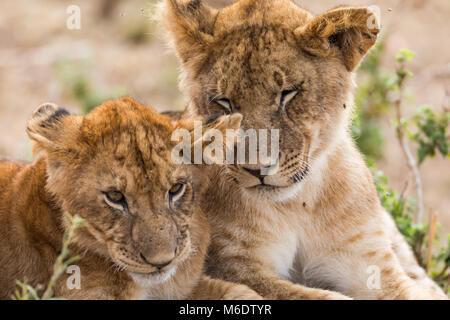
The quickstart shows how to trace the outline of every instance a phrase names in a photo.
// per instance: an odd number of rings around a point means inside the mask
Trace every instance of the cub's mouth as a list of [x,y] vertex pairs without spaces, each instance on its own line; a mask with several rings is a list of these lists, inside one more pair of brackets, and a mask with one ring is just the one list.
[[247,188],[250,190],[260,191],[267,192],[274,192],[286,189],[290,187],[291,186],[275,186],[264,184],[260,184]]
[[138,273],[129,271],[128,273],[132,278],[134,282],[140,285],[144,286],[155,285],[161,283],[162,283],[168,280],[176,273],[177,269],[177,265],[173,266],[171,266],[163,270],[154,271],[149,273]]
[[227,168],[232,180],[243,189],[252,192],[256,192],[259,194],[282,193],[287,190],[297,190],[302,181],[304,181],[310,172],[310,163],[308,153],[304,153],[298,150],[291,149],[285,152],[280,152],[279,157],[274,165],[265,167],[258,165],[237,164],[233,166],[228,166]]
[[126,245],[114,242],[108,246],[110,257],[118,270],[125,271],[132,277],[134,281],[146,285],[160,283],[168,280],[175,274],[178,266],[188,258],[192,250],[190,239],[181,247],[177,248],[177,253],[171,261],[160,265],[151,264],[142,254],[134,252],[131,245]]
[[306,178],[309,172],[309,168],[299,169],[298,171],[290,172],[278,172],[272,175],[264,175],[255,170],[249,170],[243,167],[243,174],[247,176],[241,180],[247,180],[247,185],[244,185],[245,188],[252,190],[259,190],[267,192],[273,191],[277,191],[290,188],[294,185],[299,184]]

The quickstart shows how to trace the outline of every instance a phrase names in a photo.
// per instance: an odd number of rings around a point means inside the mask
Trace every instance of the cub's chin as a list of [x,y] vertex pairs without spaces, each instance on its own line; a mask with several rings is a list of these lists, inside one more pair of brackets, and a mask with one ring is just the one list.
[[136,284],[142,288],[146,288],[163,283],[167,281],[173,277],[176,273],[178,266],[188,260],[190,256],[195,250],[191,245],[190,239],[188,239],[187,243],[182,250],[178,257],[175,258],[171,264],[159,270],[152,271],[150,272],[132,271],[128,268],[127,272]]
[[282,202],[296,198],[300,192],[303,186],[302,182],[298,182],[292,184],[288,186],[284,186],[258,185],[251,187],[243,188],[244,192],[246,193],[249,198],[255,198],[259,201],[268,201]]
[[177,266],[172,266],[164,270],[151,272],[152,273],[140,273],[132,272],[128,271],[128,273],[136,284],[142,287],[148,287],[166,282],[168,280],[176,273]]

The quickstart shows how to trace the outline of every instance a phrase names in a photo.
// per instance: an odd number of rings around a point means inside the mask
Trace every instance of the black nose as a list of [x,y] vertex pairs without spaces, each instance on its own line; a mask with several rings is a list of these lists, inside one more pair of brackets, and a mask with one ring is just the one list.
[[155,262],[149,261],[141,252],[140,254],[141,258],[148,264],[159,269],[160,269],[170,264],[173,260],[172,258],[171,260],[164,262]]
[[265,176],[261,174],[261,169],[251,169],[244,167],[242,167],[243,169],[260,180],[262,183],[263,181],[264,177]]

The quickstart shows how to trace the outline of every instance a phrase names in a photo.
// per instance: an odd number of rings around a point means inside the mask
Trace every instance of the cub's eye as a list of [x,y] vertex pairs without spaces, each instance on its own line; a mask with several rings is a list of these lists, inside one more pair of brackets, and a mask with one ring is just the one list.
[[225,111],[226,114],[231,114],[232,112],[232,106],[230,100],[229,100],[225,98],[220,98],[222,99],[213,99],[212,101],[216,103],[222,107]]
[[184,192],[185,186],[185,184],[181,183],[176,183],[168,190],[169,198],[170,202],[171,202],[175,201],[181,197]]
[[299,90],[298,89],[294,89],[292,90],[286,90],[282,91],[280,99],[280,106],[285,106],[298,94]]
[[287,106],[290,101],[294,98],[295,98],[297,94],[301,92],[303,89],[304,80],[300,84],[295,86],[291,89],[282,91],[280,97],[280,106],[283,107]]
[[127,202],[125,197],[121,192],[114,190],[112,191],[104,192],[105,199],[108,205],[109,205],[114,208],[118,209],[122,209],[126,207],[127,206]]
[[113,202],[120,203],[124,198],[123,194],[121,192],[117,191],[109,191],[111,192],[107,192],[106,195],[108,199],[109,200]]

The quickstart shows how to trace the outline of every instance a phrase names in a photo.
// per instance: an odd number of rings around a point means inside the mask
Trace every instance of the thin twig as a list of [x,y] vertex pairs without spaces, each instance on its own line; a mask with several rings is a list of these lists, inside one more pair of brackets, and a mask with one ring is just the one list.
[[450,283],[450,276],[447,276],[447,280],[446,284],[444,288],[444,292],[448,293],[447,292],[449,291]]
[[63,240],[61,253],[57,258],[54,266],[52,275],[45,291],[43,294],[42,299],[43,300],[51,299],[53,295],[53,289],[57,281],[61,275],[67,269],[68,265],[79,259],[79,257],[77,256],[67,259],[66,259],[69,253],[69,247],[74,240],[75,231],[78,227],[83,226],[83,220],[78,216],[73,217],[68,213],[64,213],[64,216],[66,227],[67,228],[63,236]]
[[402,203],[402,209],[401,216],[404,217],[406,206],[407,208],[407,202],[406,198],[409,191],[410,180],[409,178],[405,180],[404,186],[399,199],[400,203]]
[[399,79],[399,97],[395,101],[396,116],[398,124],[396,129],[397,133],[397,137],[401,148],[405,157],[406,157],[408,167],[413,174],[415,183],[418,209],[416,218],[416,222],[421,222],[422,220],[424,207],[423,202],[423,197],[422,184],[418,167],[417,163],[408,146],[404,130],[402,124],[402,112],[401,108],[402,100],[404,77]]
[[434,212],[430,210],[431,220],[429,225],[428,236],[428,245],[426,263],[426,270],[429,270],[432,256],[432,252],[433,242],[435,235],[438,218],[438,216],[437,212]]
[[445,280],[446,279],[450,280],[449,275],[446,276],[447,268],[448,270],[449,266],[444,265],[442,270],[435,276],[433,277],[435,281]]

